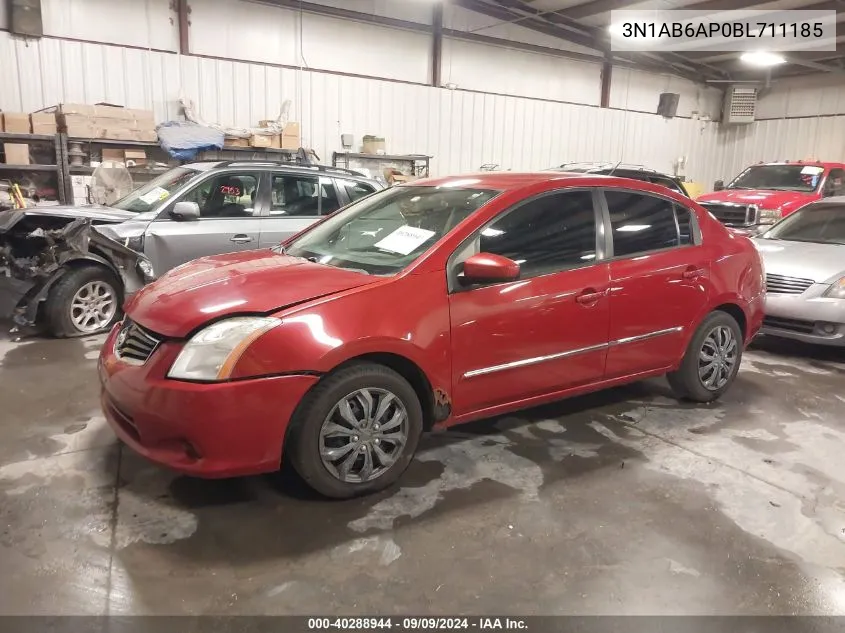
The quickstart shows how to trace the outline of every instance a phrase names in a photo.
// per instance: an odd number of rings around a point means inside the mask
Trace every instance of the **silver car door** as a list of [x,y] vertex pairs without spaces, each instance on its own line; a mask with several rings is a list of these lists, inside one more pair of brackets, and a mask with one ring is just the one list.
[[[159,274],[188,261],[204,256],[258,248],[261,225],[260,207],[255,201],[258,195],[261,172],[246,171],[215,172],[182,195],[176,197],[158,219],[150,223],[145,236],[144,250]],[[195,220],[178,220],[168,215],[175,202],[196,202],[200,209],[200,218]]]
[[304,229],[324,215],[331,213],[339,208],[340,204],[334,182],[331,178],[309,174],[287,173],[279,171],[270,173],[270,197],[266,214],[261,220],[260,247],[272,247]]

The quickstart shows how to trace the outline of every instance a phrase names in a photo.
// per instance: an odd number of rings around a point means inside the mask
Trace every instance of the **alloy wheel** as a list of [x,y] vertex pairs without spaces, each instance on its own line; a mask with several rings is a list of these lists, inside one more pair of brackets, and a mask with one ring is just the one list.
[[70,316],[75,328],[82,333],[93,333],[103,329],[111,322],[117,312],[117,293],[111,285],[103,281],[90,281],[77,290],[70,303]]
[[729,327],[721,325],[712,329],[705,338],[699,353],[698,374],[703,386],[710,391],[716,391],[725,386],[732,376],[738,357],[738,344],[733,332]]
[[363,388],[349,394],[336,403],[324,421],[320,430],[319,443],[320,455],[323,465],[334,477],[346,483],[365,483],[373,480],[384,474],[401,456],[408,440],[409,422],[407,410],[400,398],[388,390],[372,388]]

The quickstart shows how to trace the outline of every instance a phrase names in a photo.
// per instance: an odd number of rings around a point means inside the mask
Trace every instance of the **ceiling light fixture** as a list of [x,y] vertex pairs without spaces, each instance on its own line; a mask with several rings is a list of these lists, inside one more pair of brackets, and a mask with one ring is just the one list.
[[774,66],[786,63],[786,59],[782,55],[765,51],[749,51],[741,55],[740,59],[744,62],[754,66],[767,67]]

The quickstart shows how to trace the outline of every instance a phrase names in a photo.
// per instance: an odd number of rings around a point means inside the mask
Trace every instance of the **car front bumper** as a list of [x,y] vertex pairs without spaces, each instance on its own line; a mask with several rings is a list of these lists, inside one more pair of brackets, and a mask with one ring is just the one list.
[[820,296],[829,286],[821,284],[815,284],[800,295],[777,294],[771,293],[767,295],[764,321],[760,334],[796,340],[808,343],[833,346],[845,346],[845,300],[828,298]]
[[204,478],[218,478],[250,475],[275,471],[280,467],[285,433],[296,406],[318,379],[312,375],[290,375],[208,384],[166,379],[166,373],[181,349],[182,342],[163,341],[143,365],[129,365],[114,354],[114,343],[121,324],[117,324],[111,331],[101,352],[98,369],[101,386],[101,403],[105,417],[118,437],[133,450],[151,461],[181,473]]

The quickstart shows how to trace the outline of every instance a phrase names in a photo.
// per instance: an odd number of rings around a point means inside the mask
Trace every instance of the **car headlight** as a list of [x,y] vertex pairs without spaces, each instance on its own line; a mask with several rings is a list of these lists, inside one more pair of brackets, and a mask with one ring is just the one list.
[[228,379],[241,355],[254,340],[280,323],[280,319],[265,317],[234,317],[208,325],[192,337],[181,351],[167,374],[169,378],[202,381],[220,381]]
[[144,233],[136,236],[128,237],[124,238],[123,242],[125,246],[137,252],[142,253],[144,248]]
[[772,224],[778,221],[782,218],[782,212],[779,208],[771,209],[760,208],[758,218],[759,223],[764,224]]
[[831,284],[827,290],[823,293],[822,297],[830,298],[845,299],[845,275]]

